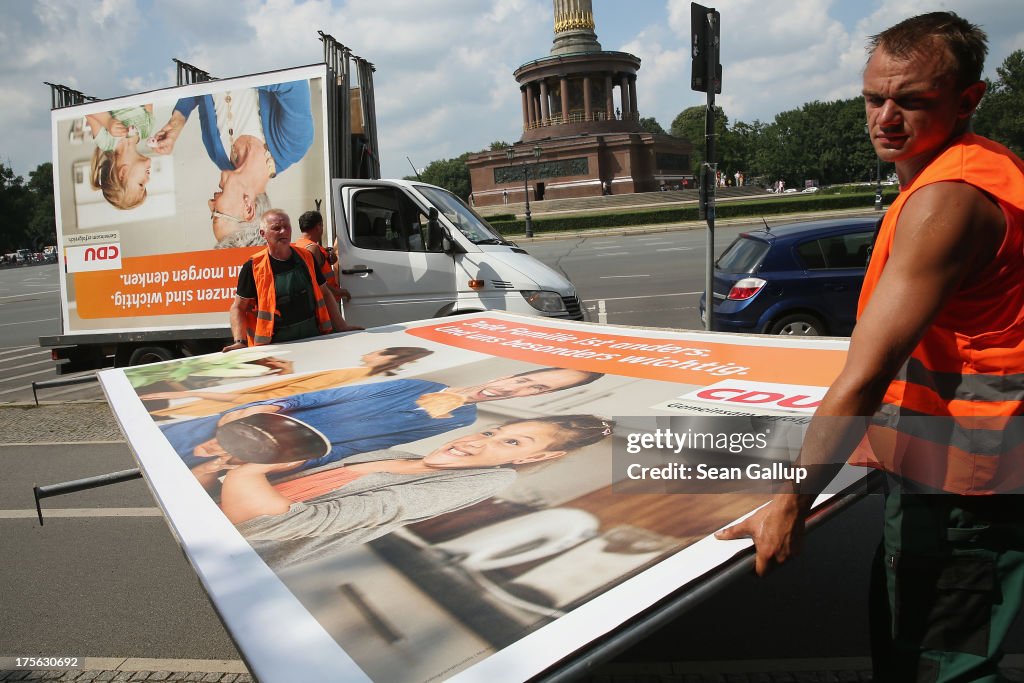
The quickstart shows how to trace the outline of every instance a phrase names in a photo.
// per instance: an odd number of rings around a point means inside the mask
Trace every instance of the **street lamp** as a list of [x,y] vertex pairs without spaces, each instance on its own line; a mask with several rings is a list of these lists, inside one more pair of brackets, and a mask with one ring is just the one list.
[[[528,160],[524,158],[523,165],[524,191],[525,207],[525,238],[531,238],[534,236],[531,212],[530,207],[528,182],[529,178],[529,169]],[[511,166],[515,156],[514,148],[510,146],[506,150],[506,155]],[[542,153],[542,149],[538,144],[532,150],[535,161],[539,159]]]

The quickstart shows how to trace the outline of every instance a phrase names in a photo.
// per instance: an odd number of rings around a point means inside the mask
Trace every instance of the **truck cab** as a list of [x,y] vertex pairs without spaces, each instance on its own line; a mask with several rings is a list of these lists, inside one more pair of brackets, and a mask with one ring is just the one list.
[[489,310],[579,320],[584,319],[575,288],[565,277],[530,256],[526,250],[503,238],[457,196],[444,189],[420,182],[400,180],[333,180],[334,222],[338,242],[340,284],[351,292],[352,300],[345,304],[345,316],[351,322],[369,327],[413,320]]

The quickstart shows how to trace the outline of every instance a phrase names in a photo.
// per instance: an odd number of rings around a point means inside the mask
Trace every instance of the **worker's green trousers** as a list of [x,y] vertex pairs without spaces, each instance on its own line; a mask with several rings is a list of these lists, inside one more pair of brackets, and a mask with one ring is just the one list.
[[1024,495],[964,496],[924,493],[905,480],[889,476],[885,508],[885,527],[872,578],[872,641],[875,683],[1000,681],[997,667],[1004,640],[1024,599]]

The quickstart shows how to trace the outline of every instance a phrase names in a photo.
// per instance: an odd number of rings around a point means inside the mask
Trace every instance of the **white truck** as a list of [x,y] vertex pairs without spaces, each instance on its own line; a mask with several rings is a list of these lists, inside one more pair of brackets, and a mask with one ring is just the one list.
[[573,286],[568,280],[511,242],[505,240],[459,198],[445,189],[423,183],[398,180],[333,180],[334,224],[338,233],[341,282],[353,296],[345,306],[346,317],[359,324],[369,326],[489,310],[582,320],[582,311]]
[[[498,310],[578,320],[584,318],[574,287],[568,280],[495,232],[461,199],[441,188],[403,180],[379,180],[371,67],[325,35],[325,62],[312,66],[220,80],[207,80],[115,99],[60,106],[53,108],[54,179],[61,274],[63,334],[39,339],[42,346],[52,347],[61,373],[93,367],[137,364],[216,350],[231,336],[227,316],[241,264],[260,247],[257,222],[264,209],[280,207],[290,214],[297,239],[299,214],[317,208],[325,217],[325,247],[337,237],[339,282],[353,294],[344,311],[351,323],[370,326],[485,310]],[[358,88],[347,85],[353,58],[359,79]]]

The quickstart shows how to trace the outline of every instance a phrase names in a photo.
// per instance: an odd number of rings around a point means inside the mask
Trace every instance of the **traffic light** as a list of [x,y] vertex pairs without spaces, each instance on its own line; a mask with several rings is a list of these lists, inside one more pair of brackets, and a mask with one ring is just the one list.
[[691,89],[695,91],[708,92],[708,80],[710,75],[713,82],[715,94],[722,94],[722,67],[720,61],[720,12],[691,2],[691,52],[692,58]]

